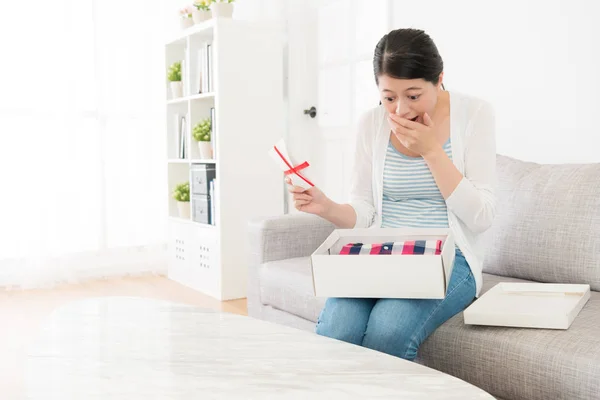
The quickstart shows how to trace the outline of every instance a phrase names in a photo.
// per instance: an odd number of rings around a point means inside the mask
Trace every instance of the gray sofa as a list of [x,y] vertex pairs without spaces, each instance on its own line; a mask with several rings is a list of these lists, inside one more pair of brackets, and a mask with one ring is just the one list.
[[[498,155],[497,159],[498,201],[496,220],[484,237],[487,253],[484,269],[484,292],[501,281],[529,281],[590,284],[593,291],[590,299],[568,331],[465,326],[462,314],[457,315],[441,326],[421,347],[417,362],[458,377],[479,387],[500,399],[515,400],[600,399],[600,164],[574,165],[541,165]],[[334,228],[330,223],[311,215],[295,213],[252,221],[249,226],[252,249],[249,271],[248,311],[251,316],[311,331],[326,299],[314,297],[312,290],[309,256]]]

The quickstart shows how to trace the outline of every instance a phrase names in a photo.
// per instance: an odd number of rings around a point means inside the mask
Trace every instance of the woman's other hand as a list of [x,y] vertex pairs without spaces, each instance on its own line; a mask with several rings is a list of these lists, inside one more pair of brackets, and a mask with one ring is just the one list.
[[294,206],[297,210],[304,212],[321,216],[325,216],[332,204],[331,200],[318,188],[314,186],[308,189],[293,185],[289,177],[285,179],[289,188],[289,192],[293,194]]

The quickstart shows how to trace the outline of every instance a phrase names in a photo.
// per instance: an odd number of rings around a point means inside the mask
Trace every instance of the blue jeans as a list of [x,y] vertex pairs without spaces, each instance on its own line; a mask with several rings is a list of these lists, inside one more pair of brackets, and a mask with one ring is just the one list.
[[391,299],[361,298],[328,298],[317,322],[315,333],[393,355],[409,360],[415,360],[420,345],[433,331],[450,318],[463,310],[474,300],[476,293],[476,285],[474,277],[466,260],[461,252],[457,249],[454,267],[445,299]]

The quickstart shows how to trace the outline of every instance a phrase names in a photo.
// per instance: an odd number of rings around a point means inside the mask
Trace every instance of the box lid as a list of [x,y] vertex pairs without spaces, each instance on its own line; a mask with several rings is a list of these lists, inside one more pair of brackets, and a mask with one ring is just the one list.
[[584,284],[559,284],[512,282],[501,282],[487,292],[467,308],[464,312],[465,324],[504,326],[547,328],[567,328],[589,298],[590,285]]

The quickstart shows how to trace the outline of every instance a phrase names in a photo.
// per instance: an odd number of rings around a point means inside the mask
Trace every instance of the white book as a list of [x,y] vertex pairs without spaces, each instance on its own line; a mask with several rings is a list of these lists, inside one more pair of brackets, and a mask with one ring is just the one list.
[[186,118],[187,114],[181,117],[180,116],[179,126],[180,126],[179,130],[180,144],[180,158],[182,159],[186,159],[188,150],[187,147],[187,143],[186,122]]
[[181,141],[180,132],[180,126],[179,122],[180,118],[180,114],[179,113],[175,113],[174,117],[174,121],[172,122],[174,125],[173,136],[175,155],[177,155],[173,158],[181,158],[180,147],[180,139]]
[[197,86],[195,86],[197,91],[197,93],[203,93],[203,64],[204,62],[203,51],[204,50],[200,49],[197,52],[197,72],[196,74],[198,78]]
[[213,91],[212,82],[212,52],[212,44],[208,43],[207,46],[207,68],[208,72],[207,81],[208,91],[209,93]]

